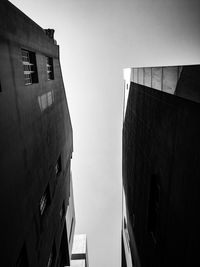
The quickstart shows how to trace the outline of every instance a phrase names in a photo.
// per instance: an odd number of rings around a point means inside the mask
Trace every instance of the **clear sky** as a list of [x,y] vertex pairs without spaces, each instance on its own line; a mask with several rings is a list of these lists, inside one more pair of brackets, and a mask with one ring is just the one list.
[[72,121],[74,137],[74,147],[72,171],[73,176],[76,218],[76,233],[87,233],[90,267],[119,267],[121,255],[120,241],[121,227],[121,141],[123,90],[123,68],[137,66],[196,64],[200,63],[200,0],[33,0],[12,0],[12,2],[43,28],[54,28],[56,40],[60,46],[61,62],[64,81]]

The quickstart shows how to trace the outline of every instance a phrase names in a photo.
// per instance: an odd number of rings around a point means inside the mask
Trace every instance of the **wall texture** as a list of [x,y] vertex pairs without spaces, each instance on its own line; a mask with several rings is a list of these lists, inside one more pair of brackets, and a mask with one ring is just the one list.
[[[73,150],[72,137],[72,128],[63,83],[59,59],[59,49],[54,40],[49,38],[41,28],[7,1],[1,1],[0,6],[0,82],[1,83],[0,102],[0,194],[1,213],[0,218],[1,254],[1,266],[47,266],[51,254],[52,252],[52,261],[62,265],[69,263],[68,243],[65,220],[64,219],[67,208],[70,191],[70,162]],[[25,85],[21,49],[27,49],[35,54],[38,73],[38,83]],[[53,61],[54,75],[54,80],[47,80],[47,57],[52,57]],[[44,214],[40,215],[40,203],[45,191],[49,193]],[[41,109],[41,98],[46,100]],[[50,103],[45,97],[50,94]],[[57,174],[56,167],[57,163],[60,169]]]

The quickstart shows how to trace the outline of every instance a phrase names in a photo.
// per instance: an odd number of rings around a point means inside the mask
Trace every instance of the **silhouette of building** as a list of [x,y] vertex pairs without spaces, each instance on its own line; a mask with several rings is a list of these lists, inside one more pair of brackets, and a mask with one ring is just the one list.
[[200,128],[199,124],[200,118],[200,66],[196,65],[189,66],[140,68],[126,69],[125,73],[124,92],[123,150],[123,210],[122,233],[122,267],[140,266],[144,267],[199,266],[199,258],[200,218],[199,214],[200,204],[200,143],[199,139],[200,133]]
[[[70,167],[73,148],[72,129],[61,71],[59,56],[59,48],[54,39],[54,30],[50,29],[44,30],[8,1],[0,1],[0,178],[0,195],[1,213],[0,217],[1,255],[1,266],[34,267],[66,266],[70,265],[70,261],[75,221],[71,175]],[[67,212],[67,224],[65,219]]]
[[87,238],[85,234],[74,235],[74,240],[73,244],[71,260],[71,267],[89,267],[88,253],[87,244]]

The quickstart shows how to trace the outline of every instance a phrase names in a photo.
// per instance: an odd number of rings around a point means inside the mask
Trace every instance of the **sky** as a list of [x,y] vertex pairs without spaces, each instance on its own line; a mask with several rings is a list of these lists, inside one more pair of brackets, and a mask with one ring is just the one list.
[[63,76],[72,123],[74,140],[74,149],[72,166],[76,219],[76,233],[87,233],[88,243],[89,261],[90,267],[119,267],[121,256],[121,196],[122,186],[121,153],[123,94],[123,68],[143,66],[153,66],[191,64],[200,64],[200,37],[199,33],[200,23],[200,0],[33,0],[11,0],[15,5],[42,27],[55,29],[55,37],[60,47],[60,57]]

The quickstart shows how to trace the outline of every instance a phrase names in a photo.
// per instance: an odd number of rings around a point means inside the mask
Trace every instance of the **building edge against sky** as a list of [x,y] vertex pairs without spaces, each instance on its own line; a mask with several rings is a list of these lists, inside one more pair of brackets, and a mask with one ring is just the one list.
[[69,266],[70,262],[75,225],[75,215],[71,169],[71,161],[73,149],[73,143],[72,128],[62,76],[59,55],[59,47],[53,37],[54,30],[44,30],[7,0],[0,2],[0,115],[0,145],[1,149],[0,156],[1,178],[0,194],[1,212],[1,266],[24,266],[28,267],[35,266]]
[[72,248],[71,266],[73,267],[89,267],[88,249],[87,243],[87,239],[86,234],[76,234],[74,237],[73,250]]
[[[199,219],[198,213],[200,200],[199,193],[200,157],[199,153],[200,145],[199,139],[200,95],[200,65],[186,65],[184,66],[172,66],[141,68],[132,68],[124,70],[124,90],[123,155],[123,185],[122,245],[122,267],[143,266],[195,266],[198,261]],[[184,250],[184,257],[181,256]]]

